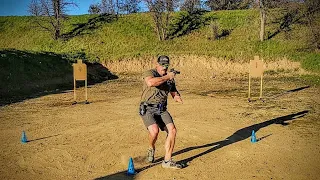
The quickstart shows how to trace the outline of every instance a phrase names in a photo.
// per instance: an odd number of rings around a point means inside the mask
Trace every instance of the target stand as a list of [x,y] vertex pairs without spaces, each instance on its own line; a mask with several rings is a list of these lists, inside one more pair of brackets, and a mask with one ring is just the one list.
[[86,64],[82,63],[82,60],[77,60],[77,63],[73,63],[73,67],[74,83],[74,103],[73,101],[72,105],[77,104],[76,97],[76,81],[85,81],[85,104],[89,104],[87,96],[87,68]]
[[250,60],[249,71],[249,86],[248,97],[248,101],[251,102],[251,78],[259,78],[260,76],[260,95],[259,99],[263,101],[262,96],[263,78],[263,65],[264,67],[263,61],[259,59],[259,56],[254,56],[254,60]]

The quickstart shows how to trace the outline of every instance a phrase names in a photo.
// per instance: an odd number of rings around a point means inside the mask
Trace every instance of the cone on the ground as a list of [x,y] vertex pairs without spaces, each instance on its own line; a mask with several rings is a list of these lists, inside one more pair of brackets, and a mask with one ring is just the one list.
[[257,142],[256,136],[254,130],[252,130],[251,141],[251,143],[253,143]]
[[25,131],[22,132],[21,143],[23,143],[23,144],[28,142],[27,137]]
[[134,160],[130,157],[129,163],[128,166],[127,174],[128,176],[133,175],[135,175],[135,171],[133,161]]

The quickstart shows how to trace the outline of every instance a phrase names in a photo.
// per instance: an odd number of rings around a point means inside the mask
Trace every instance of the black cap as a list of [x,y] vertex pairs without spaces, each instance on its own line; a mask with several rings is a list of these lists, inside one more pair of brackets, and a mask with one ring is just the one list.
[[157,62],[161,65],[169,65],[169,57],[164,55],[158,57],[158,61]]

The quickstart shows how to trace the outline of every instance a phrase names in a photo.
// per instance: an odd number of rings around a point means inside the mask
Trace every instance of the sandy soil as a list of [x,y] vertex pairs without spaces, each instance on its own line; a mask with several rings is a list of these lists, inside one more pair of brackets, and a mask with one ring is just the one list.
[[[74,93],[70,91],[48,95],[0,107],[0,139],[1,143],[0,154],[0,179],[133,179],[152,180],[219,179],[319,179],[320,171],[320,95],[319,88],[308,86],[294,79],[278,78],[270,77],[265,79],[264,94],[264,102],[255,99],[250,104],[247,100],[247,79],[222,79],[214,78],[209,80],[185,79],[176,79],[184,100],[184,104],[179,104],[169,99],[169,111],[173,117],[178,131],[174,159],[184,164],[185,168],[178,170],[163,169],[159,164],[164,154],[165,133],[161,133],[157,143],[156,156],[157,162],[151,165],[144,162],[147,146],[147,133],[140,118],[137,113],[138,104],[140,96],[141,84],[137,77],[122,77],[119,79],[90,86],[88,90],[90,104],[83,104],[71,105]],[[129,157],[133,157],[135,169],[138,173],[134,176],[126,176]],[[25,131],[29,141],[26,145],[20,142],[22,131]],[[256,130],[257,143],[250,143],[251,130]],[[84,101],[83,90],[78,92],[78,101]],[[258,86],[254,90],[253,97],[258,94]]]

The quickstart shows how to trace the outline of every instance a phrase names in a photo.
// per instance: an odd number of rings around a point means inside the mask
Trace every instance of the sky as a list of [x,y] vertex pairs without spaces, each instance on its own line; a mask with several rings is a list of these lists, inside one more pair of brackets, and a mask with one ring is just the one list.
[[[26,16],[30,15],[28,11],[28,5],[30,4],[31,0],[0,0],[0,16]],[[89,7],[91,4],[95,4],[101,1],[102,0],[70,0],[74,2],[79,6],[77,7],[73,7],[71,6],[68,10],[67,14],[71,15],[75,15],[88,14],[88,11]]]

